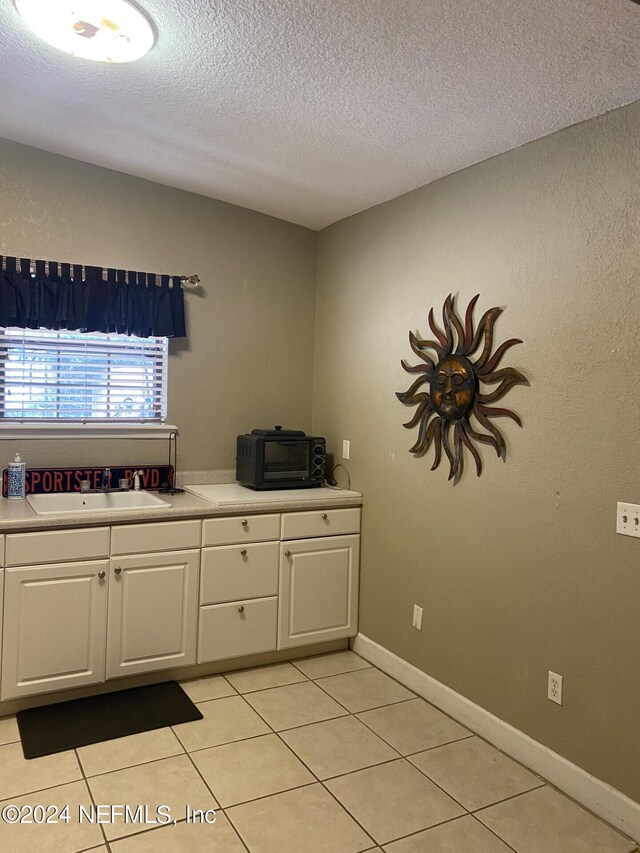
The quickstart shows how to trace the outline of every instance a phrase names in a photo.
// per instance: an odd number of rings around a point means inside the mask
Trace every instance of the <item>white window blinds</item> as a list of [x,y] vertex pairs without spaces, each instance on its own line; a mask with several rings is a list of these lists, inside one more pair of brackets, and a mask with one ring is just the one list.
[[85,334],[63,331],[0,328],[0,422],[45,423],[118,423],[129,422],[162,424],[166,416],[168,346],[167,338],[140,338],[111,334]]

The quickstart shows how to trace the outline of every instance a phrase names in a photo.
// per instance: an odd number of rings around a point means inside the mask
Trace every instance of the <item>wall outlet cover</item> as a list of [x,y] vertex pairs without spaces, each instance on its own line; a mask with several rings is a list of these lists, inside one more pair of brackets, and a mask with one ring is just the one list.
[[552,701],[562,706],[563,682],[563,676],[562,676],[549,670],[548,675],[548,691],[547,698]]
[[640,505],[636,505],[628,502],[617,502],[617,515],[616,532],[619,534],[640,538]]

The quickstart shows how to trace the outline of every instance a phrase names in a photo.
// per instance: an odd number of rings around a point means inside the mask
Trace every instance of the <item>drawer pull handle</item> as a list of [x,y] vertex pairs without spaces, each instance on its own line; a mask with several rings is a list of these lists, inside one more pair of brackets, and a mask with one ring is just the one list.
[[244,613],[245,608],[244,607],[243,605],[239,605],[237,609],[240,614]]
[[285,550],[285,552],[284,552],[286,557],[290,557],[291,556],[291,552],[289,550]]
[[122,570],[122,568],[120,567],[115,567],[114,570],[114,574],[118,575],[121,574]]
[[248,527],[248,520],[246,519],[242,519],[241,524],[246,527],[247,525]]
[[247,550],[243,548],[240,552],[242,556],[246,556],[247,554]]
[[104,579],[105,577],[105,571],[102,571],[102,570],[98,572],[98,578],[100,579]]
[[329,519],[328,518],[327,512],[322,514],[322,519],[325,520]]

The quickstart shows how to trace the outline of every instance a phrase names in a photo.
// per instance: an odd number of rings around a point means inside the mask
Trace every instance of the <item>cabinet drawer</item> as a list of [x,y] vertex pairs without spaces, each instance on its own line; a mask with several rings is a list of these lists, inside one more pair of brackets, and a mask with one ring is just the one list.
[[202,561],[200,599],[200,604],[209,604],[232,601],[243,598],[259,598],[278,594],[279,542],[268,542],[259,544],[235,545],[202,550]]
[[276,646],[277,620],[277,597],[260,599],[208,606],[200,608],[198,651],[198,663],[207,662],[274,650]]
[[77,560],[88,560],[109,556],[109,527],[104,527],[6,535],[6,566],[30,565]]
[[295,513],[286,513],[282,515],[282,539],[293,539],[358,533],[360,529],[360,508],[345,508],[343,509],[334,509],[318,510]]
[[112,527],[112,544],[111,551],[112,555],[132,554],[196,548],[200,547],[201,527],[200,520],[165,522],[135,525],[124,525]]
[[280,529],[280,514],[270,514],[268,515],[252,515],[224,518],[208,519],[203,522],[203,533],[202,546],[221,545],[279,539]]

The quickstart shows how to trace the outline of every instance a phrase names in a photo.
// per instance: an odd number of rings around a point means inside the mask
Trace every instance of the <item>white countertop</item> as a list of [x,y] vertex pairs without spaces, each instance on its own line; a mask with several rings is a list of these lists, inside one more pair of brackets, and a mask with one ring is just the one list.
[[361,494],[355,491],[324,487],[296,489],[262,490],[254,490],[236,483],[230,484],[196,484],[184,486],[186,491],[196,496],[219,506],[250,504],[264,504],[316,501],[321,500],[326,503],[330,503],[342,501],[346,498],[361,498]]
[[[361,506],[363,496],[356,491],[327,488],[315,488],[261,492],[242,487],[235,483],[219,484],[189,485],[190,489],[213,489],[212,494],[222,495],[223,503],[217,503],[193,493],[160,496],[170,505],[165,508],[131,509],[106,511],[85,511],[76,513],[37,515],[25,500],[11,501],[0,497],[0,533],[120,524],[139,523],[251,513],[265,512],[267,508],[271,512],[299,511],[329,506]],[[218,494],[217,489],[226,490]]]

